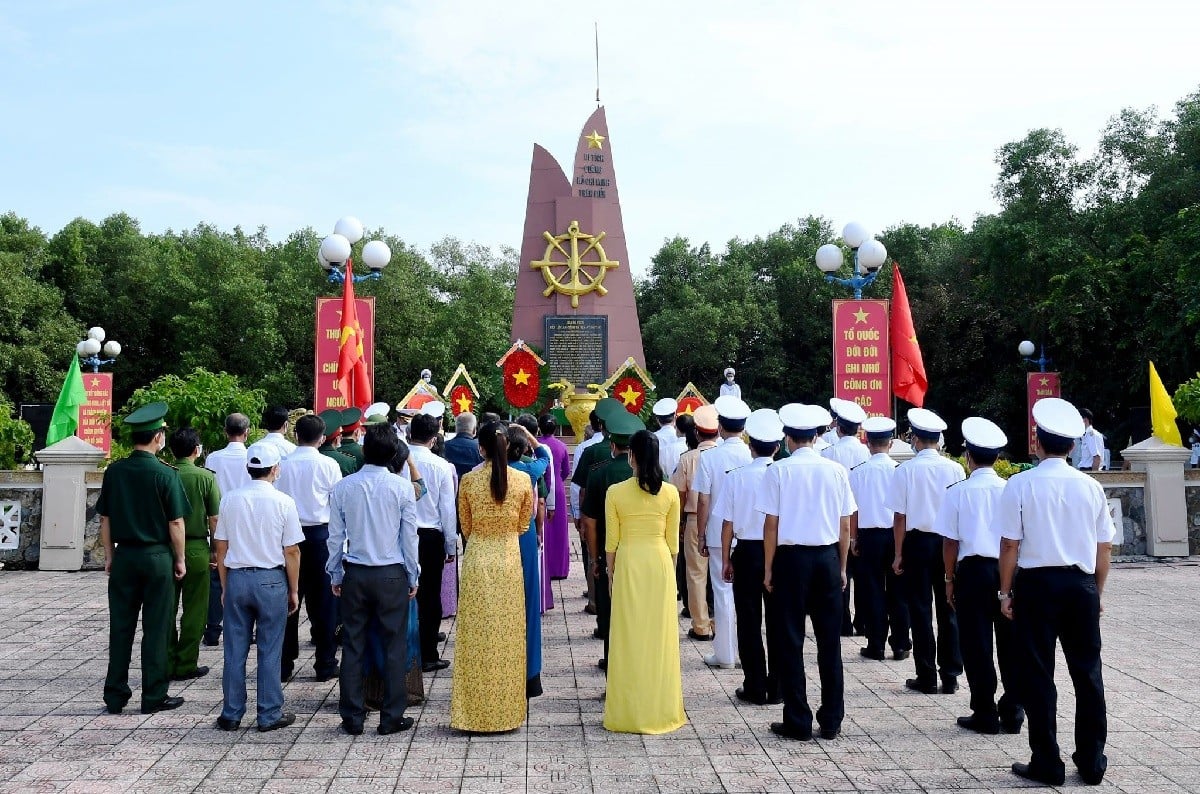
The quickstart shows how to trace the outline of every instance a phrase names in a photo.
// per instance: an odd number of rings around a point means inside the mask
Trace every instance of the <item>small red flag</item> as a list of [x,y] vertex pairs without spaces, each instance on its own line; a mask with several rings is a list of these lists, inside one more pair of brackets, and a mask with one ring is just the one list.
[[893,286],[890,325],[892,351],[893,395],[921,408],[928,389],[928,383],[904,282],[897,263],[893,271]]
[[352,268],[352,261],[346,260],[345,277],[341,318],[337,375],[339,389],[348,406],[364,408],[373,402],[364,349],[364,331],[357,317]]

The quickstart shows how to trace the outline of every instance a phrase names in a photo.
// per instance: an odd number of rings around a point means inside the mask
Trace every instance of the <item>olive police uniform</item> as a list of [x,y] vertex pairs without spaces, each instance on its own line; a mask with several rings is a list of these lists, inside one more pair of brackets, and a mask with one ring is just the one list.
[[210,571],[210,556],[209,519],[219,514],[220,494],[215,476],[211,471],[196,466],[192,459],[177,460],[179,477],[190,505],[190,511],[185,517],[185,576],[176,583],[176,611],[182,603],[182,611],[177,632],[173,622],[172,628],[173,638],[170,663],[172,677],[178,679],[196,677],[199,645],[207,624],[211,576]]
[[353,438],[353,434],[358,428],[363,417],[361,409],[351,407],[341,411],[342,430],[341,443],[335,450],[354,459],[356,466],[356,471],[365,464],[365,457],[362,446]]
[[[174,595],[174,562],[168,522],[186,517],[190,507],[177,471],[146,451],[135,450],[129,457],[112,463],[105,471],[96,512],[108,521],[111,542],[115,545],[108,583],[110,622],[109,662],[103,697],[109,712],[120,712],[132,695],[127,678],[139,613],[143,618],[141,651],[143,711],[157,710],[168,698],[170,641],[172,632]],[[149,431],[163,428],[167,405],[161,402],[148,405],[132,413],[124,421],[133,431]]]
[[335,461],[338,465],[343,477],[355,473],[358,469],[355,459],[349,455],[340,452],[332,442],[340,432],[343,422],[341,410],[329,409],[320,413],[319,417],[324,421],[326,429],[326,438],[317,451]]

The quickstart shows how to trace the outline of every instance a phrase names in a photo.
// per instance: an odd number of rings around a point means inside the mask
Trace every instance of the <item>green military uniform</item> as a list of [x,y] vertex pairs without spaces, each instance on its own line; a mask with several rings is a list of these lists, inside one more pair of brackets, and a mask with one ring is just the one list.
[[318,452],[334,460],[339,466],[343,477],[351,475],[358,470],[358,466],[352,457],[341,452],[333,445],[331,437],[339,433],[343,424],[342,417],[342,412],[335,409],[330,409],[322,412],[318,415],[325,423],[326,441],[318,448]]
[[182,601],[182,614],[177,632],[172,625],[173,639],[170,657],[171,677],[176,678],[188,678],[196,674],[199,646],[207,621],[210,580],[210,548],[209,519],[219,514],[220,494],[214,473],[196,466],[192,459],[184,459],[177,462],[179,477],[191,507],[185,518],[185,574],[183,579],[176,582],[176,612]]
[[365,457],[362,446],[354,440],[352,435],[358,424],[363,417],[360,408],[349,408],[341,411],[342,431],[341,445],[337,447],[337,451],[354,459],[356,466],[356,471],[365,464]]
[[[604,432],[604,441],[592,445],[584,449],[572,477],[572,483],[582,489],[586,489],[588,477],[594,465],[612,459],[611,451],[608,441],[607,427]],[[598,417],[607,424],[610,418],[628,414],[620,401],[612,398],[604,398],[598,401],[594,410]]]
[[[98,515],[107,518],[111,542],[115,545],[108,585],[110,620],[109,662],[103,696],[109,712],[120,712],[132,695],[127,678],[139,613],[142,617],[141,665],[142,669],[142,711],[154,710],[168,698],[170,641],[172,633],[174,597],[174,563],[168,522],[185,517],[191,510],[177,471],[146,451],[139,450],[107,467],[97,505]],[[166,403],[154,403],[132,413],[124,422],[136,431],[161,429],[167,408]]]

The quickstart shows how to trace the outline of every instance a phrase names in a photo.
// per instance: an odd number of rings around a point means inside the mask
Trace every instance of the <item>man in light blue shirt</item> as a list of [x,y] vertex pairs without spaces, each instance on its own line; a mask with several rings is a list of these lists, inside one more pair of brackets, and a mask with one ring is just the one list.
[[339,710],[344,731],[352,735],[361,735],[366,714],[363,689],[363,665],[367,628],[372,618],[377,618],[384,650],[385,694],[378,731],[382,736],[411,728],[414,719],[403,715],[408,700],[405,684],[409,601],[416,596],[419,571],[414,486],[385,468],[395,455],[399,442],[387,425],[369,425],[363,443],[365,467],[337,484],[331,493],[327,567],[334,595],[341,598],[343,658],[339,679],[340,689]]

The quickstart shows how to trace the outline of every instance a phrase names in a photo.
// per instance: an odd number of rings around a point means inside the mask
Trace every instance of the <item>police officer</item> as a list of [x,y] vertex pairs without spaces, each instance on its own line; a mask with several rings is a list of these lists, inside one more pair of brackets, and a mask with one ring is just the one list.
[[[738,699],[758,705],[780,704],[777,670],[780,658],[777,607],[773,595],[764,589],[765,571],[763,545],[764,514],[755,508],[756,495],[784,435],[783,427],[776,410],[761,409],[751,413],[745,423],[753,461],[730,472],[713,509],[714,515],[722,521],[722,545],[723,579],[732,585],[737,621],[737,642],[745,682],[734,692]],[[763,649],[762,626],[765,611],[767,648]]]
[[[318,449],[319,453],[333,460],[338,466],[342,476],[347,476],[357,470],[355,459],[337,450],[342,427],[346,422],[342,411],[335,409],[328,409],[319,413],[319,417],[324,424],[324,441]],[[347,409],[347,413],[353,411],[357,413],[358,409]]]
[[[913,407],[907,414],[917,452],[914,458],[899,465],[894,473],[888,505],[894,512],[893,528],[896,551],[892,570],[902,578],[911,624],[916,677],[906,680],[906,687],[927,694],[937,693],[939,673],[942,693],[951,694],[957,690],[957,677],[962,671],[957,622],[944,597],[945,570],[942,551],[942,538],[933,531],[933,525],[947,488],[966,478],[962,466],[941,454],[938,448],[946,423],[931,410]],[[936,646],[933,624],[935,611],[937,620]]]
[[849,479],[858,509],[852,521],[852,559],[855,566],[855,586],[862,599],[859,609],[868,643],[860,652],[863,657],[881,661],[885,658],[884,645],[890,642],[895,660],[907,659],[911,651],[909,618],[901,581],[892,569],[895,552],[892,511],[886,506],[897,462],[888,455],[896,425],[895,421],[886,417],[869,417],[862,423],[868,439],[869,459],[850,470]]
[[[1001,614],[999,603],[993,592],[999,590],[1000,533],[994,517],[1005,483],[994,471],[994,464],[1008,439],[1000,428],[982,417],[969,417],[962,424],[969,478],[949,489],[935,520],[934,531],[943,536],[946,600],[957,614],[962,658],[971,694],[971,715],[957,718],[960,727],[986,734],[1019,732],[1024,716],[1016,695],[1017,685],[1012,627]],[[993,634],[1004,692],[996,707],[997,674],[993,661]]]
[[1076,694],[1075,730],[1076,748],[1072,758],[1084,782],[1095,786],[1101,783],[1108,764],[1104,749],[1107,727],[1101,656],[1101,599],[1111,562],[1111,545],[1115,532],[1102,487],[1093,478],[1072,468],[1065,459],[1085,427],[1078,411],[1064,399],[1044,398],[1033,409],[1040,463],[1035,469],[1011,477],[1002,493],[997,518],[1001,536],[999,601],[1004,615],[1013,619],[1017,646],[1017,673],[1022,685],[1021,699],[1028,718],[1031,762],[1012,764],[1014,775],[1050,785],[1062,785],[1065,776],[1056,736],[1056,691],[1053,679],[1056,641],[1060,642]]
[[106,470],[96,509],[100,517],[100,533],[105,552],[110,618],[109,664],[104,687],[104,699],[108,713],[120,713],[131,697],[128,674],[139,611],[142,615],[142,713],[149,713],[178,708],[185,699],[169,695],[169,654],[174,614],[174,583],[185,576],[185,518],[191,510],[177,471],[155,458],[165,444],[167,403],[157,401],[132,412],[123,422],[130,429],[134,450],[127,458],[113,462]]
[[839,734],[844,715],[844,684],[840,652],[841,596],[845,586],[851,515],[857,510],[845,468],[818,455],[812,446],[819,431],[833,420],[823,407],[792,403],[779,410],[791,455],[769,467],[756,496],[756,509],[764,513],[764,588],[778,600],[780,633],[778,663],[780,687],[784,705],[782,721],[769,725],[772,732],[786,739],[812,740],[814,718],[806,695],[803,653],[806,617],[812,620],[821,685],[821,704],[816,714],[822,739],[833,739]]

